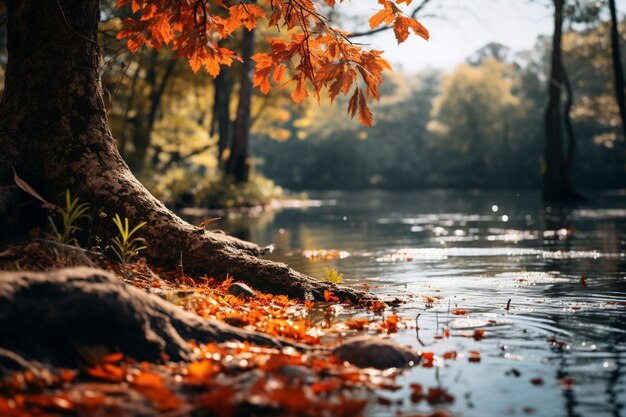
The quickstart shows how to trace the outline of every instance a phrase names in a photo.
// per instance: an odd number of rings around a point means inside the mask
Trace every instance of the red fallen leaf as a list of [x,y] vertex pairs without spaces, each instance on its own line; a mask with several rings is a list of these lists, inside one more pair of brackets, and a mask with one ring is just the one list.
[[444,332],[444,336],[445,338],[449,338],[450,336],[450,332],[449,328],[445,328]]
[[358,318],[354,319],[349,319],[344,323],[349,329],[356,330],[364,330],[365,327],[369,324],[369,320],[365,318]]
[[323,381],[315,382],[311,385],[311,389],[314,394],[317,394],[334,391],[340,388],[340,384],[338,380],[331,380],[329,381]]
[[485,330],[483,329],[475,329],[473,335],[474,340],[478,341],[483,339],[485,334]]
[[434,358],[435,356],[433,352],[422,352],[421,355],[421,359],[422,367],[424,367],[429,368],[434,366]]
[[469,352],[469,356],[468,358],[469,362],[476,363],[481,362],[481,358],[480,353],[479,351],[471,351]]
[[559,384],[560,385],[566,389],[571,389],[573,388],[575,384],[574,380],[570,377],[564,377],[558,380]]
[[379,301],[375,301],[369,306],[369,310],[377,312],[381,312],[384,311],[385,307],[383,303]]
[[464,309],[457,308],[452,310],[452,314],[457,315],[464,315],[466,314],[466,310]]
[[25,396],[24,399],[25,403],[39,408],[44,408],[60,410],[67,411],[74,410],[74,405],[67,396],[63,395],[30,394]]
[[386,318],[384,322],[380,324],[380,329],[387,332],[388,333],[393,333],[397,332],[398,328],[399,317],[394,314]]
[[426,398],[427,402],[432,405],[437,404],[453,403],[455,397],[448,393],[444,390],[440,388],[429,388]]
[[113,354],[109,354],[103,357],[102,360],[103,363],[107,363],[111,364],[118,363],[122,361],[124,357],[124,353],[115,353]]
[[457,352],[455,351],[452,351],[444,353],[443,358],[449,360],[456,360],[458,356]]
[[62,381],[67,383],[72,382],[75,378],[77,374],[77,372],[67,369],[60,369],[58,373],[59,377]]
[[89,375],[95,378],[106,380],[112,382],[120,382],[124,380],[126,375],[126,371],[120,367],[110,364],[105,364],[101,365],[98,365],[85,369],[85,372]]
[[424,391],[422,385],[417,383],[411,383],[410,386],[412,392],[411,395],[411,400],[413,403],[417,403],[421,401],[422,400],[424,395]]
[[530,380],[530,382],[534,385],[538,386],[543,385],[544,382],[542,378],[541,377],[537,377]]
[[269,358],[264,364],[259,366],[263,370],[270,372],[276,371],[285,366],[290,365],[298,365],[302,362],[300,356],[294,356],[282,354],[272,354]]
[[588,276],[584,275],[580,278],[580,283],[583,288],[587,288],[587,277]]
[[211,378],[211,376],[215,373],[216,369],[212,361],[206,360],[195,362],[190,363],[187,367],[187,374],[189,378],[195,381],[205,381]]
[[334,295],[332,291],[324,290],[324,298],[326,302],[339,302],[339,298],[335,296]]
[[173,410],[180,406],[180,401],[177,396],[172,393],[165,385],[162,377],[152,372],[141,372],[140,374],[134,375],[132,384],[137,391],[150,400],[158,410],[163,411]]

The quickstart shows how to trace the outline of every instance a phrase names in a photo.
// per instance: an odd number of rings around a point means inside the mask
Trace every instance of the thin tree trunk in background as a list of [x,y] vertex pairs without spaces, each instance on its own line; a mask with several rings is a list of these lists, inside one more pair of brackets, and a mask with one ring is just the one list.
[[244,28],[242,41],[241,56],[243,60],[241,65],[239,98],[235,123],[229,158],[226,165],[226,174],[232,176],[236,182],[247,182],[250,168],[249,155],[249,142],[252,92],[253,86],[252,77],[254,69],[254,61],[251,59],[254,51],[254,30],[249,31]]
[[217,156],[219,167],[224,169],[224,151],[228,148],[231,137],[231,130],[232,123],[230,119],[230,102],[232,87],[231,69],[228,67],[223,67],[214,81],[214,99],[212,119],[210,135],[213,136],[217,126],[218,140],[218,145]]
[[566,70],[564,66],[562,66],[564,86],[565,86],[566,98],[564,109],[564,123],[566,131],[567,140],[567,151],[565,155],[565,174],[567,178],[570,178],[574,156],[576,148],[576,139],[572,121],[571,118],[571,112],[574,102],[573,89]]
[[150,63],[146,75],[146,82],[150,85],[149,102],[149,108],[144,120],[138,120],[137,127],[134,138],[134,150],[129,160],[130,165],[134,172],[141,172],[145,165],[147,151],[151,142],[151,135],[167,84],[170,79],[176,64],[176,59],[171,59],[165,67],[165,70],[160,80],[157,80],[158,76],[157,69],[160,65],[158,61],[158,52],[153,50],[150,56]]
[[129,113],[133,110],[134,98],[135,98],[137,82],[139,77],[140,70],[140,66],[138,66],[133,76],[131,83],[129,96],[126,105],[124,116],[124,121],[120,132],[121,136],[119,140],[119,144],[118,148],[123,159],[127,157],[127,148],[129,132],[129,120],[130,122]]
[[611,17],[611,27],[610,32],[612,61],[613,65],[614,83],[616,101],[619,107],[620,116],[622,124],[622,133],[626,139],[626,97],[623,70],[621,58],[621,51],[618,21],[615,0],[609,0],[609,5]]
[[554,0],[554,32],[551,59],[551,66],[548,90],[549,94],[548,104],[545,115],[545,139],[544,158],[542,168],[542,194],[544,199],[553,200],[571,199],[576,196],[570,184],[564,155],[563,142],[561,101],[562,90],[565,85],[564,71],[562,57],[562,35],[564,0]]

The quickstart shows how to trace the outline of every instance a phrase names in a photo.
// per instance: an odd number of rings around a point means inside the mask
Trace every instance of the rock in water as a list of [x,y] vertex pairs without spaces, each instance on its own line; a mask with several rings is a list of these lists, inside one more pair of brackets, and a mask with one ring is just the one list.
[[343,361],[346,361],[361,368],[366,368],[368,367],[380,369],[397,368],[403,368],[415,365],[420,361],[421,357],[410,348],[401,346],[389,340],[370,336],[358,336],[345,341],[339,346],[332,350],[333,355]]

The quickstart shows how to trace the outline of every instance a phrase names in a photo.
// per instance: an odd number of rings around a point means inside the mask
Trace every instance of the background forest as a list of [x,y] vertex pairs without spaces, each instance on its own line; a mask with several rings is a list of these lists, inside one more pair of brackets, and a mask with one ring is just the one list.
[[[115,39],[125,12],[103,2],[100,33],[106,59],[103,77],[109,121],[123,157],[150,191],[170,205],[234,206],[263,203],[281,194],[279,186],[295,190],[363,189],[480,188],[539,189],[544,138],[544,113],[548,99],[547,88],[552,35],[539,36],[532,50],[513,50],[495,41],[484,46],[451,71],[432,70],[410,73],[399,70],[387,73],[380,100],[373,108],[376,122],[370,129],[345,116],[348,99],[341,96],[332,102],[294,104],[286,89],[274,89],[267,95],[241,88],[241,64],[236,63],[216,79],[205,72],[194,73],[188,64],[165,50],[142,49],[134,55],[129,54],[125,42]],[[572,181],[576,189],[626,188],[624,148],[619,111],[614,98],[608,15],[601,13],[597,16],[567,20],[563,41],[563,58],[572,86],[574,102],[570,113],[576,135],[576,149],[571,170]],[[233,152],[241,153],[241,139],[236,134],[241,104],[249,108],[250,137],[244,137],[245,172],[236,172],[230,160]],[[265,33],[257,33],[253,52],[263,52]],[[237,48],[255,40],[241,37],[231,39]],[[0,46],[5,50],[5,31],[0,28]],[[3,51],[0,67],[6,65],[6,55]],[[626,32],[623,24],[618,33]]]

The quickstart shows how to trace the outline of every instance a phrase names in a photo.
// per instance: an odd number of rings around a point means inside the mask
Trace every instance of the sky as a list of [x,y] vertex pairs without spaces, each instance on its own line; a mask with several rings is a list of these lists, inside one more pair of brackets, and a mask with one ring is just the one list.
[[[538,35],[553,33],[551,9],[546,6],[547,1],[512,0],[432,0],[432,6],[424,10],[425,17],[419,19],[430,31],[431,39],[427,42],[415,36],[409,38],[405,43],[398,46],[392,31],[365,38],[359,38],[359,41],[385,51],[385,56],[398,71],[415,72],[430,68],[450,70],[463,61],[476,50],[490,42],[496,41],[516,50],[532,49]],[[352,0],[349,4],[351,14],[370,15],[380,7],[375,0]],[[626,0],[617,0],[618,14],[626,14]],[[366,26],[367,22],[362,22],[361,29]],[[416,5],[419,0],[414,0],[412,5]],[[435,13],[436,17],[427,16]]]

